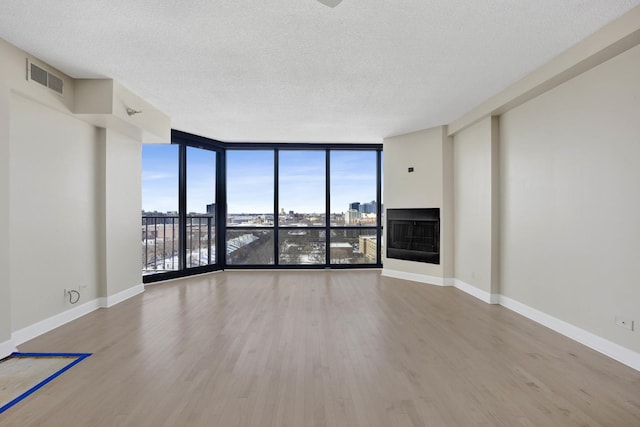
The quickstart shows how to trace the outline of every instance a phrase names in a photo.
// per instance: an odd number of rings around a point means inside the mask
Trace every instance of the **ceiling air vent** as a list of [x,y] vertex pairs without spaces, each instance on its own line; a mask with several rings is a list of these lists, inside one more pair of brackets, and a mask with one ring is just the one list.
[[52,90],[60,95],[63,95],[63,80],[59,77],[49,72],[43,68],[28,60],[27,59],[28,70],[27,74],[28,79],[38,83]]

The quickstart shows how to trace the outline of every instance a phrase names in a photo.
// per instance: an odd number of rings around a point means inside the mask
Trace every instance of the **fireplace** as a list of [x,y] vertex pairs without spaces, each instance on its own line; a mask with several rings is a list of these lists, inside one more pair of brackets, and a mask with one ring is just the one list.
[[440,264],[440,239],[439,208],[429,208],[425,209],[387,209],[387,258],[415,261],[436,264]]

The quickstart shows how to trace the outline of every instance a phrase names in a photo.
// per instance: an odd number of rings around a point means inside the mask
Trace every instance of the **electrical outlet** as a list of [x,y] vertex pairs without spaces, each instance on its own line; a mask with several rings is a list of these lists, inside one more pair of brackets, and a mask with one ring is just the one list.
[[616,316],[615,319],[615,324],[619,326],[627,329],[631,331],[635,330],[634,329],[634,321],[629,319],[618,316]]

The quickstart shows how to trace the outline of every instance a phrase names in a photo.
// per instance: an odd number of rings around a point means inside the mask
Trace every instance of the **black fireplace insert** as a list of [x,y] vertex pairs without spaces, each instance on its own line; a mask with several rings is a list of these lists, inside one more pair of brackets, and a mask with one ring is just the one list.
[[387,209],[387,258],[415,261],[436,264],[440,264],[440,223],[439,208],[427,208],[423,209]]

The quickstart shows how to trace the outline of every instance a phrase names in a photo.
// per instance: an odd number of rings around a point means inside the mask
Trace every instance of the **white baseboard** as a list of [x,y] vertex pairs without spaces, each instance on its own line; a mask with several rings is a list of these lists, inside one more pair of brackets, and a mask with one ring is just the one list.
[[486,303],[491,304],[499,304],[500,295],[490,293],[480,289],[461,280],[457,279],[453,279],[453,286],[468,294],[477,298]]
[[[54,329],[101,308],[109,308],[134,296],[144,292],[144,285],[140,284],[128,289],[107,297],[97,298],[81,305],[70,309],[12,333],[12,338],[11,342],[16,346],[39,336]],[[0,351],[2,348],[3,342],[0,346]]]
[[102,307],[108,308],[113,306],[130,298],[144,292],[144,284],[140,284],[110,296],[103,298],[104,302],[103,301]]
[[419,274],[387,269],[382,268],[381,275],[383,276],[424,283],[441,286],[452,286],[453,284],[452,279],[434,276]]
[[14,352],[17,351],[15,344],[12,340],[8,340],[4,342],[0,342],[0,359],[4,358],[8,356]]
[[559,319],[503,295],[490,293],[454,278],[444,278],[386,269],[380,273],[384,276],[407,280],[444,286],[454,286],[458,289],[475,297],[486,303],[493,304],[499,304],[515,312],[578,342],[613,359],[634,369],[640,371],[640,354],[634,351]]
[[512,299],[504,296],[500,296],[500,304],[505,307],[519,314],[570,338],[607,356],[636,370],[640,371],[640,354],[566,322]]
[[455,278],[443,278],[443,285],[441,286],[446,286],[451,287],[455,286]]
[[52,330],[69,322],[94,311],[100,307],[100,303],[99,299],[95,299],[76,307],[75,307],[26,327],[12,333],[12,339],[17,346],[36,337]]

